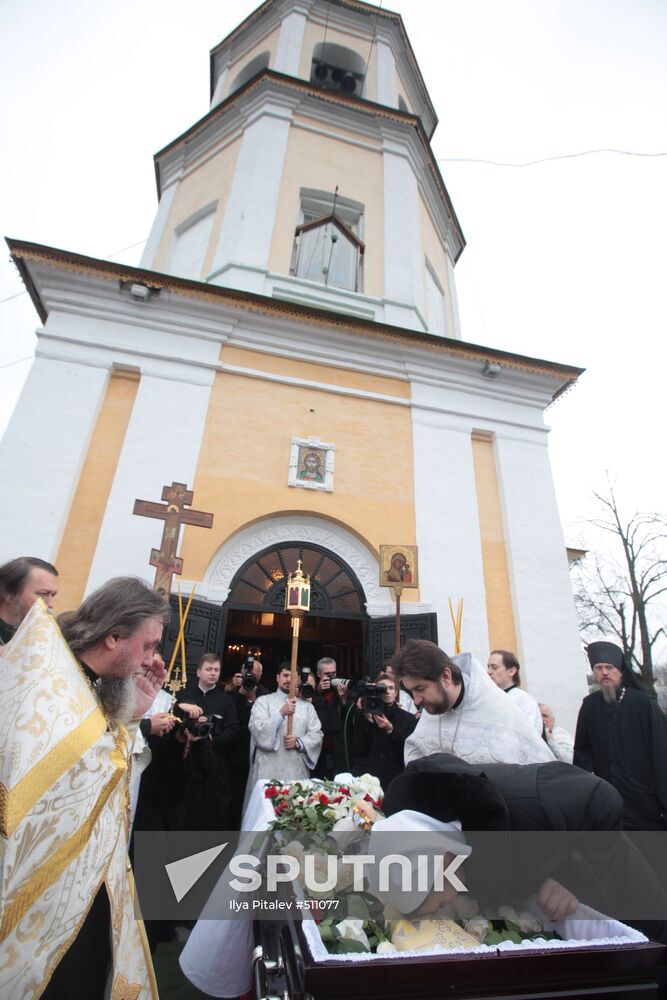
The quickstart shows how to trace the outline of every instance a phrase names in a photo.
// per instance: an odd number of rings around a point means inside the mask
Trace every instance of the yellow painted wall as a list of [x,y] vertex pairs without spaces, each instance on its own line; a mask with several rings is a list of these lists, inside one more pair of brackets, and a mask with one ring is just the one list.
[[272,31],[268,33],[252,48],[246,51],[242,55],[238,57],[230,64],[224,86],[223,98],[229,95],[232,84],[237,76],[243,69],[254,58],[264,51],[268,50],[271,54],[269,62],[269,68],[274,68],[275,55],[280,31],[280,25]]
[[209,273],[217,244],[242,138],[237,138],[217,154],[180,181],[159,245],[153,268],[158,271],[163,270],[174,230],[180,225],[205,206],[217,200],[216,214],[202,272],[202,278]]
[[[185,561],[185,577],[201,580],[215,552],[228,538],[244,526],[278,513],[307,512],[340,522],[376,551],[380,544],[394,539],[415,542],[415,527],[411,408],[387,403],[334,395],[321,390],[270,383],[229,373],[216,374],[194,486],[197,508],[215,513],[213,530],[185,528],[181,554]],[[316,437],[336,444],[333,494],[287,486],[292,437]],[[223,347],[221,361],[266,370],[279,368],[280,359]],[[371,392],[390,387],[392,396],[405,396],[407,386],[399,381],[355,373],[354,380]],[[290,363],[292,374],[333,382],[336,371],[308,363]],[[340,381],[351,378],[353,373],[343,372]]]
[[114,371],[110,377],[90,441],[61,541],[56,563],[59,573],[58,611],[74,609],[81,603],[97,543],[109,496],[140,381],[139,372]]
[[381,152],[351,146],[342,130],[340,140],[328,138],[292,127],[289,137],[269,260],[270,270],[280,273],[289,273],[295,228],[298,223],[301,188],[312,188],[333,193],[338,184],[340,196],[362,203],[364,207],[363,237],[365,245],[363,292],[380,298],[383,294],[384,244],[383,195],[383,169]]
[[226,345],[221,352],[220,359],[224,364],[240,368],[251,369],[304,380],[349,388],[355,390],[374,393],[408,400],[410,396],[410,385],[408,381],[308,362],[233,347]]
[[[307,20],[304,32],[304,39],[299,69],[299,76],[306,80],[310,80],[313,52],[315,45],[324,41],[324,24]],[[326,43],[339,45],[355,52],[365,64],[371,48],[370,39],[356,34],[348,34],[334,29],[329,25],[326,31]],[[365,80],[363,98],[372,102],[377,100],[377,92],[376,47],[373,45]]]
[[490,649],[498,648],[517,651],[516,632],[509,576],[503,517],[495,458],[494,442],[490,436],[472,433],[472,446],[480,527]]

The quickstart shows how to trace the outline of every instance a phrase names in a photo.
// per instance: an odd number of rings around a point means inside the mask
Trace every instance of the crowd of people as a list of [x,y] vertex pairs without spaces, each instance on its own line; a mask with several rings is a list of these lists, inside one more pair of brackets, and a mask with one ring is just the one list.
[[[598,689],[583,700],[574,739],[520,685],[520,663],[510,650],[492,650],[486,669],[468,652],[450,657],[431,641],[409,640],[372,680],[339,678],[333,658],[320,658],[314,672],[301,668],[295,692],[289,663],[277,666],[275,691],[268,690],[262,661],[251,656],[241,671],[224,681],[218,653],[202,655],[192,679],[175,699],[163,689],[166,673],[159,651],[169,603],[139,579],[117,578],[90,595],[76,611],[51,615],[58,584],[57,568],[40,559],[22,558],[0,567],[0,650],[6,682],[0,725],[6,738],[0,777],[5,793],[0,804],[5,972],[24,994],[54,999],[75,995],[83,974],[93,997],[134,982],[139,996],[152,973],[140,926],[134,919],[126,859],[131,822],[136,830],[229,830],[241,828],[244,807],[258,780],[333,777],[340,772],[378,776],[390,811],[411,809],[439,819],[462,811],[449,775],[492,783],[503,802],[505,821],[513,829],[590,829],[667,830],[667,721],[615,643],[593,642],[586,649]],[[550,886],[547,906],[560,915],[571,911],[577,899]],[[26,932],[31,920],[40,922],[38,958]],[[19,834],[29,823],[32,847]],[[43,865],[51,882],[39,881]]]

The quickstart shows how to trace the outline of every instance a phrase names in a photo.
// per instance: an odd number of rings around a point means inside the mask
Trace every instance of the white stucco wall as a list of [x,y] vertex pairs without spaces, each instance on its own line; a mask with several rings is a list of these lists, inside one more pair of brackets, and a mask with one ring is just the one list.
[[[439,645],[449,653],[455,649],[448,600],[451,596],[455,608],[460,597],[464,599],[462,647],[484,661],[488,650],[488,636],[482,556],[469,421],[449,414],[433,412],[413,406],[413,430],[416,530],[419,553],[420,594],[422,601],[432,604],[438,616]],[[436,401],[441,392],[432,387],[413,385],[413,399],[424,403]]]
[[51,561],[55,560],[68,511],[104,392],[108,375],[104,369],[43,357],[37,355],[0,445],[0,467],[3,471],[5,505],[12,505],[11,531],[6,527],[0,534],[0,563],[22,555],[31,555]]
[[192,488],[209,400],[210,386],[183,382],[176,384],[170,380],[148,376],[142,377],[105,513],[86,589],[87,594],[110,577],[118,574],[139,576],[152,583],[156,572],[149,564],[151,548],[159,548],[164,524],[161,520],[137,516],[129,517],[136,498],[159,502],[163,487],[173,481],[182,482]]
[[573,732],[581,700],[587,693],[584,665],[569,575],[565,544],[555,497],[545,434],[541,438],[499,431],[496,442],[499,483],[505,515],[507,551],[516,625],[520,643],[519,656],[527,690],[540,701],[544,701],[553,708],[558,722]]

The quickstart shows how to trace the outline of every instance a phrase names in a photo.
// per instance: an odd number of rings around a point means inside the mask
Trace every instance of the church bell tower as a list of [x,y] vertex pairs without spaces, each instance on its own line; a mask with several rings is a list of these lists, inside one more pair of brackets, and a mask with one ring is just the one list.
[[399,16],[367,4],[341,0],[269,0],[211,52],[211,109],[208,115],[155,156],[160,206],[141,264],[147,268],[451,338],[460,338],[453,269],[465,242],[429,144],[437,119]]

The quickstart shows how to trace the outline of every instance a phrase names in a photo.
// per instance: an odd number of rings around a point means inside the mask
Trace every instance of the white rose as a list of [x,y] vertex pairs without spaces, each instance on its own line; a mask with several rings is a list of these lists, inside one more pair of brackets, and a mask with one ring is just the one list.
[[490,923],[485,917],[479,916],[475,916],[471,919],[464,921],[464,928],[470,935],[474,937],[482,943],[490,929]]
[[479,911],[479,907],[477,901],[463,894],[459,894],[454,900],[452,904],[455,912],[460,919],[465,920],[475,917]]
[[393,943],[386,940],[382,940],[378,945],[376,950],[378,954],[386,954],[397,953],[397,949]]
[[363,928],[363,919],[347,918],[335,925],[339,934],[342,939],[355,941],[364,946],[364,948],[370,951],[370,944],[367,936]]
[[538,918],[528,911],[522,911],[518,916],[516,922],[523,933],[530,934],[542,932],[543,927]]

